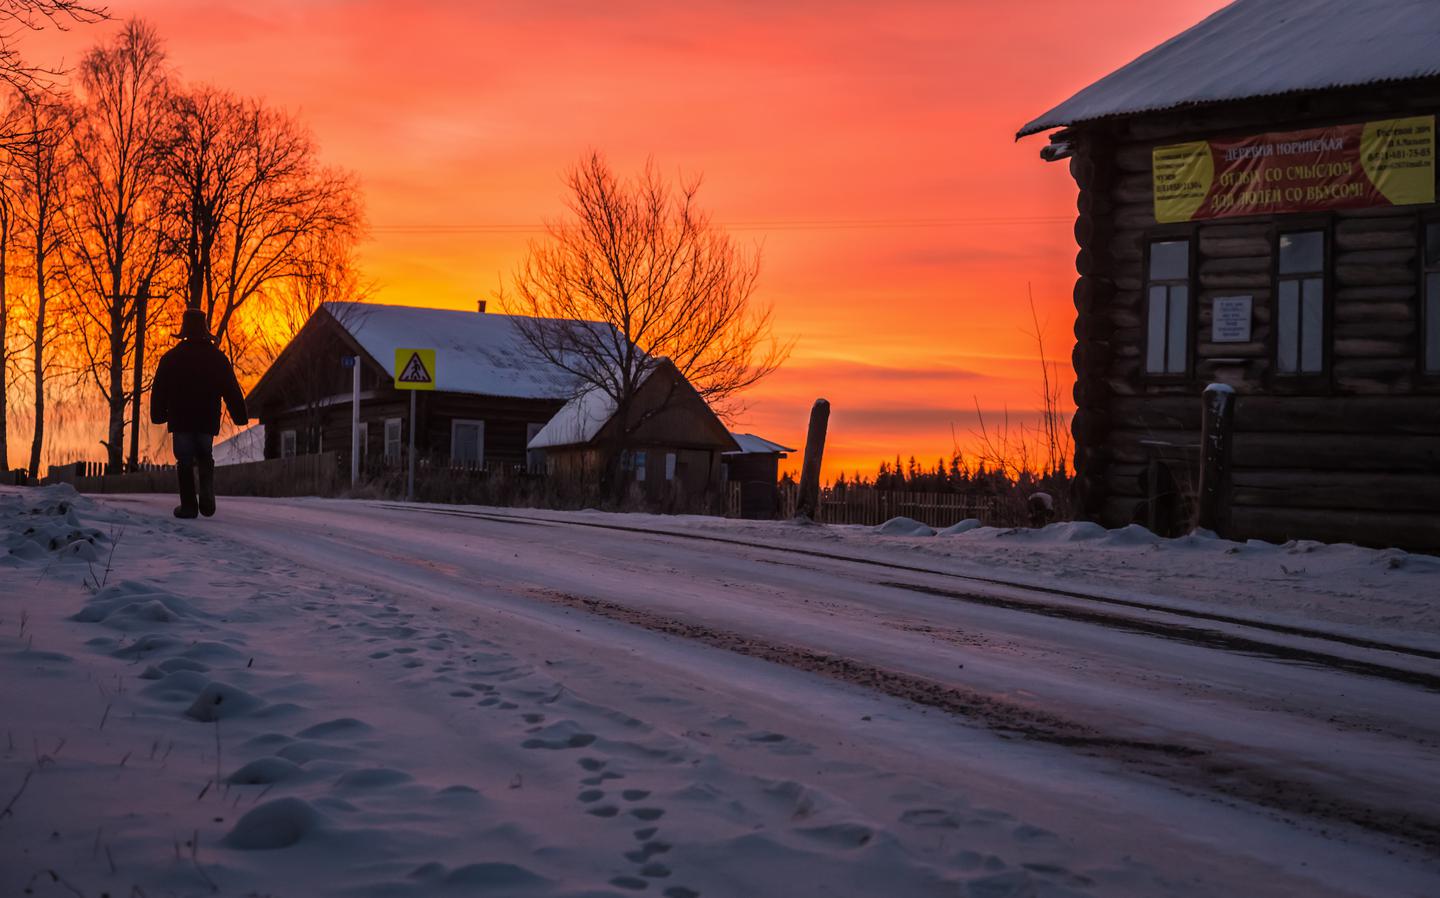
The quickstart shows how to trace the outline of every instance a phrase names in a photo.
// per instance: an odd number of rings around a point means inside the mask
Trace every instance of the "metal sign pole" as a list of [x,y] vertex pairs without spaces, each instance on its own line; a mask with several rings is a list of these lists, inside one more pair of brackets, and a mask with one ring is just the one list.
[[352,490],[357,486],[359,473],[360,431],[360,414],[359,410],[361,377],[359,360],[358,356],[353,358],[352,399],[351,477]]
[[409,450],[407,488],[407,501],[414,501],[415,491],[415,467],[416,423],[417,393],[411,389],[410,394]]

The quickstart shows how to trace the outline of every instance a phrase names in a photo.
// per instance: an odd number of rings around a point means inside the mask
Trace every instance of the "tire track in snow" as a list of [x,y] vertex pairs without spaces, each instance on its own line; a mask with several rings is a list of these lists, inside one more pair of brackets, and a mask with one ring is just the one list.
[[[1061,618],[1248,655],[1337,670],[1346,673],[1388,680],[1440,692],[1440,674],[1431,673],[1182,624],[1175,624],[1034,600],[982,594],[886,580],[873,582],[876,586],[901,589],[1025,613]],[[713,536],[607,524],[448,509],[385,504],[383,508],[526,525],[576,526],[723,543],[781,553],[806,555],[835,561],[1008,587],[1014,589],[1123,606],[1209,622],[1235,625],[1281,634],[1440,661],[1440,652],[1298,627],[1055,588],[1030,585],[796,547],[780,546]]]
[[1044,710],[920,676],[895,671],[846,656],[760,638],[704,624],[693,623],[600,599],[540,588],[528,590],[531,597],[619,622],[835,679],[972,720],[1006,738],[1018,738],[1060,746],[1088,756],[1116,762],[1129,769],[1164,780],[1181,789],[1206,794],[1218,800],[1240,800],[1284,815],[1348,824],[1422,849],[1428,854],[1440,857],[1440,819],[1401,809],[1367,804],[1330,791],[1324,770],[1315,782],[1287,777],[1213,747],[1114,737],[1087,725]]

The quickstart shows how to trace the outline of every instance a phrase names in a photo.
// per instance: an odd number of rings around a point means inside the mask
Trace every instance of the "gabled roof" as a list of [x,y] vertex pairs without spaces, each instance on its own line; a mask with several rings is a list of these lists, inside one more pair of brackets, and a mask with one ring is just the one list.
[[738,451],[725,453],[726,455],[751,454],[791,453],[797,450],[769,441],[752,434],[731,432],[731,436],[735,439],[739,447]]
[[1440,3],[1436,0],[1238,0],[1091,85],[1020,129],[1017,138],[1049,129],[1107,118],[1191,105],[1438,76],[1440,72]]
[[[555,414],[527,444],[527,449],[540,449],[588,444],[595,440],[605,426],[616,415],[617,403],[605,390],[592,386],[573,398]],[[641,373],[637,389],[644,384],[657,369],[652,367]]]
[[[432,348],[436,350],[436,390],[510,398],[561,399],[574,395],[575,385],[572,375],[536,357],[515,323],[516,316],[476,312],[365,303],[331,302],[322,307],[386,373],[393,377],[396,348]],[[606,328],[604,324],[591,324],[597,328]]]
[[[636,436],[643,440],[649,428],[680,427],[686,429],[688,443],[707,446],[723,452],[736,450],[737,444],[702,397],[669,359],[662,358],[642,373],[636,388],[634,413],[662,412],[639,425]],[[572,399],[553,416],[528,444],[528,449],[547,449],[591,444],[601,437],[617,416],[617,403],[606,391],[593,386]]]

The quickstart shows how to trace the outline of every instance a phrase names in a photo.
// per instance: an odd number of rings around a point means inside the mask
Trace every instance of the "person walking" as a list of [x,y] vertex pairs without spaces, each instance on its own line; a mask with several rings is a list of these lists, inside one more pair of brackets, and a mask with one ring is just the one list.
[[[206,314],[198,309],[187,309],[183,316],[179,343],[161,356],[151,388],[151,421],[156,424],[165,424],[172,435],[176,460],[180,503],[173,511],[176,518],[194,519],[199,513],[209,517],[215,513],[213,441],[220,428],[222,400],[236,425],[245,426],[248,422],[245,400],[229,360],[215,344],[209,332]],[[197,465],[199,474],[198,496],[196,482]]]

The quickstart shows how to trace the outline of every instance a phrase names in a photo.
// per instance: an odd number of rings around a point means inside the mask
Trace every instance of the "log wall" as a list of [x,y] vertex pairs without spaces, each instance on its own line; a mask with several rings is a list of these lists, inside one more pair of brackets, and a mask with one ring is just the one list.
[[[1071,170],[1078,187],[1075,369],[1077,499],[1087,516],[1112,527],[1144,519],[1147,472],[1157,463],[1168,467],[1182,496],[1172,511],[1174,529],[1183,529],[1197,475],[1202,388],[1211,381],[1231,384],[1238,394],[1226,535],[1281,540],[1306,537],[1440,550],[1440,379],[1421,374],[1421,246],[1424,222],[1440,219],[1438,205],[1233,218],[1165,226],[1154,219],[1151,162],[1154,147],[1183,141],[1440,112],[1440,79],[1399,86],[1226,105],[1076,128]],[[1314,227],[1329,234],[1326,337],[1328,369],[1322,377],[1278,377],[1274,369],[1275,246],[1281,230]],[[1190,370],[1186,376],[1155,377],[1144,372],[1146,249],[1148,241],[1173,237],[1192,240]],[[1246,343],[1215,343],[1211,338],[1211,309],[1216,296],[1252,295],[1252,338]]]

